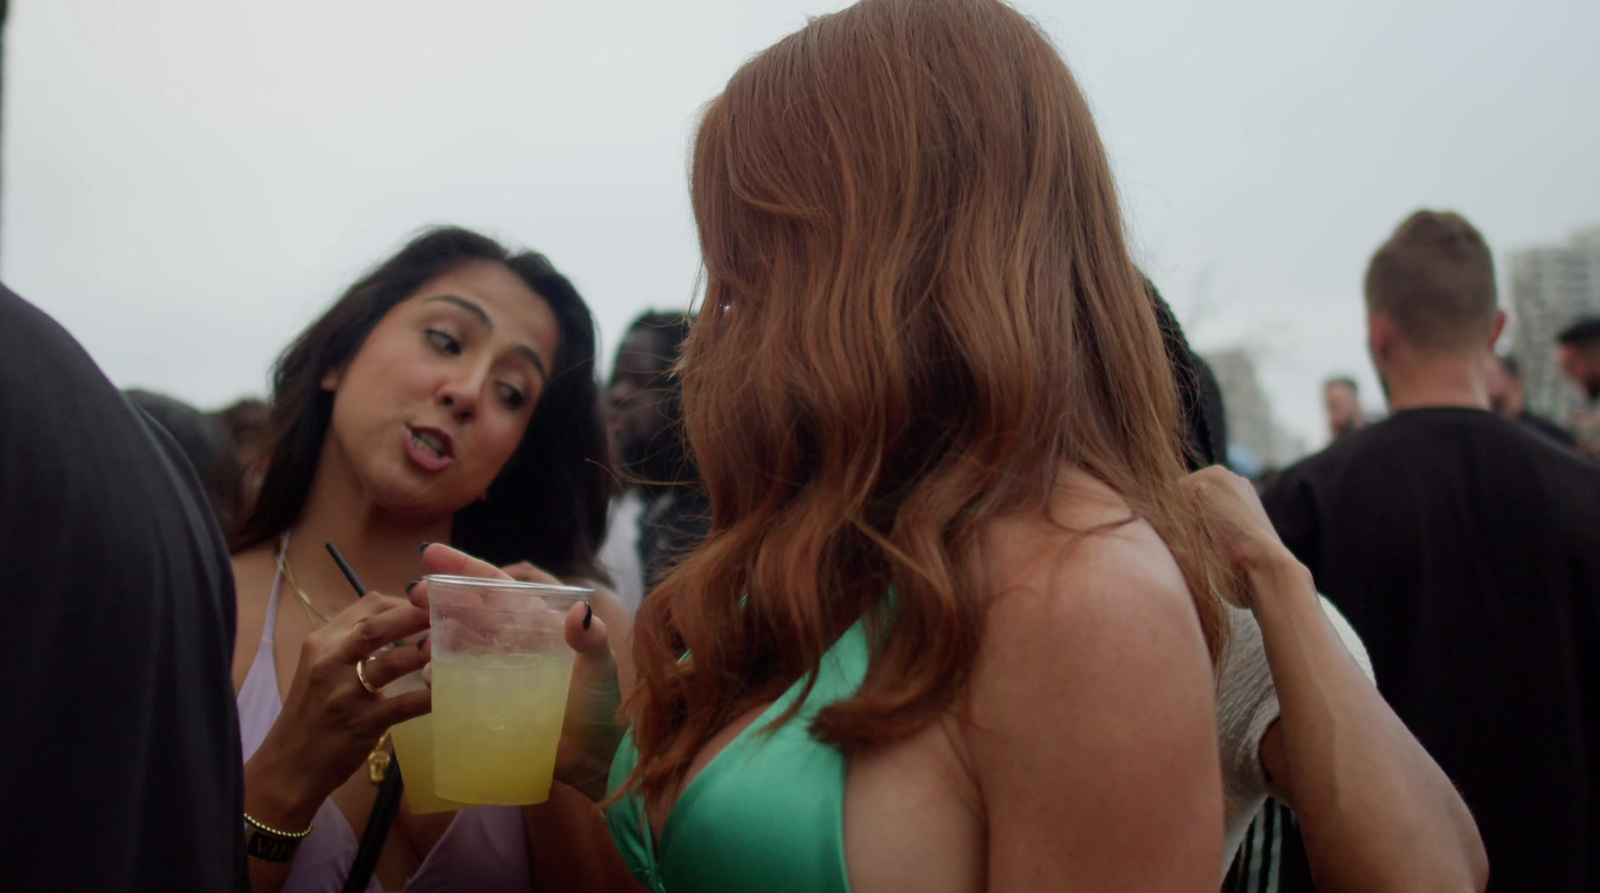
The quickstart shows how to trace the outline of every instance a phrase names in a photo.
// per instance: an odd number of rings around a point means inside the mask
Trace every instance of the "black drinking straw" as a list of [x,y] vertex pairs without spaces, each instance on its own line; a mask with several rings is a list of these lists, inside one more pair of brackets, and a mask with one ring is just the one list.
[[355,590],[359,597],[364,596],[368,591],[354,570],[334,543],[330,541],[326,543],[325,547]]
[[[397,760],[391,758],[355,858],[342,888],[342,893],[360,893],[365,890],[372,875],[383,844],[392,825],[403,789],[403,781]],[[332,541],[325,544],[327,550],[360,597],[365,595],[367,590],[354,570]]]

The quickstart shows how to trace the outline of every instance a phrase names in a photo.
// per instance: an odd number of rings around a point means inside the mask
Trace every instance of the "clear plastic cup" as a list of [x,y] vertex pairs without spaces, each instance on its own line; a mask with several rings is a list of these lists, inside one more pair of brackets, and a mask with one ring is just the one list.
[[426,577],[430,604],[433,689],[433,788],[436,795],[459,804],[528,805],[548,799],[575,654],[564,640],[565,618],[572,606],[587,599],[593,591],[587,588],[431,574]]
[[[434,790],[434,758],[433,719],[431,714],[424,714],[391,727],[390,731],[396,757],[403,775],[406,797],[411,813],[427,814],[461,809],[465,804],[439,797]],[[427,687],[419,670],[394,681],[384,688],[385,695],[394,695],[422,689]]]

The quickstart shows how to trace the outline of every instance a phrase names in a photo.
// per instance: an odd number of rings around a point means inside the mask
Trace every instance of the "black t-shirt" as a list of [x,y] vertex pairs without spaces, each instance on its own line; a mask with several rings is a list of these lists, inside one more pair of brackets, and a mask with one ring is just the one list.
[[1573,435],[1555,423],[1549,420],[1530,412],[1523,412],[1516,420],[1568,447],[1576,449],[1576,441]]
[[1283,473],[1262,499],[1285,544],[1311,569],[1318,588],[1349,618],[1371,655],[1379,690],[1461,791],[1479,824],[1491,862],[1490,890],[1556,892],[1600,889],[1600,468],[1517,422],[1471,408],[1408,410],[1346,437]]
[[244,875],[241,754],[230,673],[234,617],[233,584],[226,550],[199,482],[170,437],[123,398],[73,339],[46,315],[0,286],[0,597],[6,644],[0,664],[0,721],[8,727],[0,737],[0,891],[223,891],[237,889]]

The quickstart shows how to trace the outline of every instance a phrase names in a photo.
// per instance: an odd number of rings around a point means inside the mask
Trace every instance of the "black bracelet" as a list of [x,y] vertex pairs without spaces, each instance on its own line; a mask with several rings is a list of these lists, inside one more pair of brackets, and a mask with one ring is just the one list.
[[285,832],[267,825],[244,813],[244,831],[247,856],[258,860],[271,863],[282,863],[290,861],[304,838],[309,835],[313,826],[309,825],[305,830],[298,832]]

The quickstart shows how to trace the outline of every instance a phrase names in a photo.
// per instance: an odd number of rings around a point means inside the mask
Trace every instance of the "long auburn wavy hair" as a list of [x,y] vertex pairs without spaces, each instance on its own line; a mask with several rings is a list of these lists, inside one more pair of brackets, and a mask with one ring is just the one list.
[[[713,508],[710,536],[645,601],[634,630],[639,684],[628,705],[640,760],[628,783],[652,797],[674,788],[709,737],[812,672],[836,637],[859,617],[882,618],[864,683],[853,697],[823,709],[811,727],[817,737],[851,754],[902,738],[952,707],[973,669],[982,633],[985,597],[974,582],[985,519],[1030,507],[1045,511],[1061,464],[1072,463],[1108,484],[1162,535],[1186,577],[1213,657],[1223,645],[1220,590],[1233,584],[1200,509],[1180,491],[1184,449],[1172,378],[1151,301],[1127,251],[1111,173],[1085,99],[1051,43],[1025,17],[997,0],[866,0],[809,24],[746,63],[704,113],[693,151],[692,197],[704,259],[707,291],[682,364],[686,432]],[[893,611],[873,612],[893,588]]]

